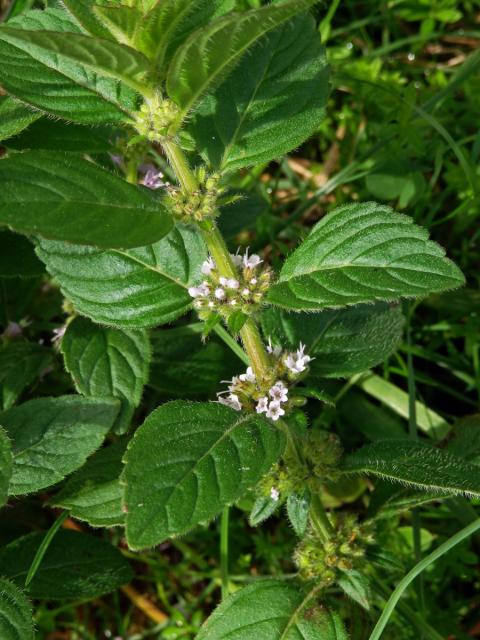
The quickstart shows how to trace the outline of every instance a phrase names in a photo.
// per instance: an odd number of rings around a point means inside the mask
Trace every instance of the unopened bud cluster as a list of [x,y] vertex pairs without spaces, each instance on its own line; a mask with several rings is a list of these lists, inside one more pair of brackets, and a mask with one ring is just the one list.
[[267,267],[261,267],[262,260],[255,254],[249,256],[247,252],[244,256],[236,255],[231,256],[238,270],[238,278],[227,278],[220,275],[214,260],[210,257],[203,263],[202,270],[205,280],[198,286],[189,288],[189,293],[194,299],[194,306],[202,320],[208,320],[212,313],[216,313],[227,319],[231,314],[241,311],[246,315],[250,315],[259,308],[269,287],[272,275],[271,270]]
[[360,524],[356,522],[355,517],[349,514],[340,514],[337,519],[335,536],[323,543],[319,539],[315,531],[312,528],[299,544],[295,552],[295,561],[299,570],[300,576],[306,580],[319,579],[327,586],[335,581],[339,571],[348,571],[361,568],[365,561],[366,547],[374,543],[374,528],[371,522]]
[[211,219],[218,216],[218,210],[217,203],[219,196],[223,194],[225,190],[219,186],[220,175],[215,173],[207,176],[202,166],[197,172],[197,181],[199,185],[198,189],[192,192],[186,192],[182,190],[170,190],[171,208],[176,218],[183,223],[200,222],[207,219]]
[[156,96],[144,102],[135,116],[135,125],[140,136],[144,136],[148,141],[159,143],[170,137],[169,133],[171,126],[177,119],[179,114],[178,107],[171,101],[160,96]]

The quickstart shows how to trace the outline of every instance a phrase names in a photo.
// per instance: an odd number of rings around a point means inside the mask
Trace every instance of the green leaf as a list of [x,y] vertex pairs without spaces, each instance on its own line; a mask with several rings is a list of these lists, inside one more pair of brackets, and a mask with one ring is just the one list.
[[8,490],[13,468],[13,457],[10,440],[4,429],[0,427],[0,508],[8,501]]
[[126,441],[122,439],[111,445],[101,449],[92,455],[82,468],[69,477],[60,490],[50,502],[53,506],[68,509],[72,517],[88,522],[92,527],[110,527],[124,524],[125,515],[122,510],[122,488],[120,484],[120,476],[123,468],[122,459],[126,446]]
[[41,114],[32,110],[8,96],[2,96],[0,99],[0,141],[4,141],[16,135],[28,127],[34,122],[40,118]]
[[196,640],[250,640],[254,638],[260,640],[347,640],[347,634],[338,616],[323,605],[319,605],[316,599],[317,587],[306,593],[298,584],[289,584],[284,581],[266,580],[251,585],[238,591],[223,601],[201,628]]
[[278,309],[271,308],[262,313],[262,323],[264,334],[281,347],[297,348],[300,342],[306,345],[308,353],[316,359],[310,365],[313,374],[324,377],[347,377],[366,370],[382,362],[396,350],[401,342],[404,319],[400,307],[382,303],[371,305],[362,305],[336,310],[326,310],[321,313],[313,314],[300,313],[294,314]]
[[476,414],[466,417],[458,421],[452,428],[452,439],[448,442],[447,447],[448,452],[454,455],[465,459],[477,464],[480,463],[480,414]]
[[345,593],[362,607],[368,611],[370,608],[370,602],[371,596],[369,580],[366,576],[355,570],[349,571],[342,571],[337,580],[338,583]]
[[341,467],[344,472],[370,474],[411,487],[443,494],[465,494],[471,496],[480,496],[480,475],[478,471],[478,466],[472,464],[443,450],[436,449],[423,443],[402,439],[398,440],[390,439],[372,443],[345,457]]
[[146,328],[170,322],[191,309],[192,300],[187,287],[198,282],[202,262],[206,259],[206,248],[197,230],[192,227],[177,226],[171,233],[155,244],[137,249],[102,251],[85,246],[42,240],[38,242],[37,254],[46,265],[49,272],[59,283],[65,296],[71,300],[78,312],[97,322],[125,328]]
[[[99,538],[77,532],[61,529],[56,534],[48,548],[35,576],[29,585],[28,592],[31,597],[36,598],[60,600],[73,598],[78,599],[98,597],[111,592],[132,579],[133,573],[129,564],[118,550],[109,543]],[[33,532],[17,539],[0,550],[0,573],[12,578],[18,585],[23,584],[37,550],[44,538],[45,532]]]
[[0,229],[0,277],[5,278],[16,277],[31,278],[43,275],[45,270],[42,264],[38,259],[35,254],[33,245],[29,240],[22,236],[5,229]]
[[7,27],[0,27],[0,54],[2,61],[0,68],[0,84],[12,95],[24,102],[46,112],[64,119],[85,124],[116,123],[131,120],[131,114],[136,111],[138,102],[138,92],[114,78],[106,76],[100,77],[97,72],[73,60],[29,43],[33,32],[40,32],[42,42],[46,43],[51,34],[44,31],[55,32],[57,37],[61,36],[68,45],[71,37],[76,38],[82,31],[64,10],[48,9],[44,11],[31,11],[10,21]]
[[6,430],[11,440],[14,459],[13,475],[10,484],[10,494],[15,495],[27,494],[55,484],[84,464],[86,460],[101,444],[106,434],[111,428],[117,415],[119,406],[117,399],[94,399],[75,396],[64,396],[57,398],[44,398],[31,400],[19,406],[0,413],[0,423]]
[[35,381],[45,371],[52,361],[52,354],[50,350],[36,343],[24,342],[12,342],[0,347],[0,410],[8,409],[12,407],[25,389]]
[[14,155],[0,161],[0,180],[2,187],[0,194],[0,223],[11,226],[16,231],[32,234],[37,234],[50,239],[94,245],[109,248],[127,248],[145,245],[160,239],[172,229],[173,222],[160,198],[153,191],[131,185],[93,163],[69,154],[41,151],[33,151]]
[[118,135],[118,130],[112,127],[104,126],[88,127],[84,125],[80,125],[42,117],[23,132],[3,144],[8,149],[23,150],[41,150],[98,154],[112,151],[115,139]]
[[95,0],[62,0],[62,3],[67,10],[84,30],[92,35],[100,38],[111,39],[111,33],[102,23],[97,17],[93,9],[95,5]]
[[138,32],[143,33],[147,27],[145,18],[140,10],[136,7],[111,5],[109,6],[99,6],[93,5],[93,13],[98,17],[98,21],[109,31],[109,37],[113,36],[118,42],[133,47],[148,55],[148,50],[141,46],[141,39],[137,40],[136,36]]
[[26,597],[21,589],[7,579],[0,577],[0,637],[4,640],[34,640],[33,612],[31,604]]
[[255,527],[265,521],[273,515],[279,506],[279,500],[274,500],[269,496],[258,496],[255,500],[248,518],[250,526]]
[[297,536],[302,537],[305,533],[307,527],[309,514],[310,502],[310,493],[307,489],[300,493],[295,492],[288,496],[287,503],[287,513],[291,524]]
[[323,117],[329,90],[329,72],[324,51],[313,18],[307,14],[296,17],[291,24],[283,25],[254,47],[248,56],[244,56],[234,72],[217,90],[199,105],[189,129],[202,153],[214,167],[222,171],[237,170],[246,166],[267,162],[281,156],[295,148],[313,134]]
[[436,292],[461,286],[464,282],[463,274],[455,264],[445,257],[445,252],[440,246],[428,239],[428,231],[414,224],[411,218],[395,212],[389,207],[372,203],[356,203],[340,207],[323,218],[314,228],[302,245],[288,257],[281,271],[278,283],[271,288],[269,295],[270,302],[281,307],[297,310],[317,310],[379,300],[393,300],[403,297],[419,297]]
[[162,406],[151,413],[130,442],[125,458],[126,467],[124,472],[127,540],[131,548],[138,549],[154,546],[171,536],[185,533],[197,524],[212,519],[227,505],[236,501],[265,474],[281,454],[285,444],[283,434],[265,419],[255,415],[242,415],[227,407],[212,403],[195,403],[183,401],[173,401]]
[[228,75],[252,45],[268,32],[310,7],[316,0],[291,0],[280,4],[276,4],[239,14],[233,14],[216,20],[204,28],[194,32],[176,52],[168,69],[167,82],[167,92],[180,108],[180,121],[184,119],[203,95],[214,90]]
[[96,397],[115,397],[120,399],[122,405],[116,424],[117,433],[127,431],[135,408],[140,404],[144,385],[148,377],[151,352],[148,332],[140,330],[123,330],[96,325],[86,318],[77,317],[69,325],[62,340],[61,347],[67,371],[71,374],[77,391],[85,396]]

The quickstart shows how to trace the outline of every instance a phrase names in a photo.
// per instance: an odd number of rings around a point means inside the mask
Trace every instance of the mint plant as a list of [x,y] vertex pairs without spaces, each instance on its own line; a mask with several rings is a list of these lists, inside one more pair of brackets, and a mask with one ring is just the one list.
[[[293,580],[266,579],[229,594],[227,554],[223,553],[223,601],[199,632],[198,640],[262,638],[275,640],[347,638],[348,620],[332,595],[337,588],[368,610],[371,570],[383,567],[374,511],[359,519],[347,510],[330,512],[322,500],[322,489],[365,474],[409,487],[411,505],[440,496],[480,496],[478,469],[458,443],[443,449],[402,435],[348,451],[328,418],[339,399],[328,380],[355,377],[384,361],[401,342],[404,324],[401,302],[460,287],[465,281],[460,269],[413,219],[383,204],[351,202],[322,215],[299,246],[288,246],[287,258],[232,244],[227,225],[241,225],[255,201],[241,186],[246,169],[274,161],[299,146],[317,130],[328,100],[330,71],[313,14],[314,0],[288,0],[237,12],[233,0],[65,0],[46,9],[28,11],[0,25],[1,136],[7,152],[0,162],[0,214],[2,251],[15,246],[14,275],[47,274],[63,293],[66,322],[58,337],[59,348],[76,393],[20,401],[23,392],[52,359],[50,349],[32,342],[16,342],[10,326],[1,349],[0,492],[2,503],[41,491],[47,505],[64,511],[48,534],[35,532],[14,540],[0,551],[0,636],[5,640],[34,638],[28,598],[92,598],[112,591],[133,578],[122,548],[124,539],[132,552],[152,548],[222,516],[222,549],[228,542],[228,507],[248,503],[250,524],[257,527],[274,513],[284,513],[298,539],[293,559],[298,571]],[[209,401],[192,401],[182,388],[208,382],[207,361],[195,371],[192,353],[174,356],[188,342],[190,329],[202,335],[207,350],[218,335],[240,359],[227,379],[214,379]],[[177,382],[166,393],[175,399],[156,407],[142,398],[148,380],[160,386],[169,371]],[[92,534],[59,529],[66,516],[95,528],[113,528],[108,541]],[[398,497],[393,483],[383,506],[391,506]],[[152,345],[162,362],[152,364]]]

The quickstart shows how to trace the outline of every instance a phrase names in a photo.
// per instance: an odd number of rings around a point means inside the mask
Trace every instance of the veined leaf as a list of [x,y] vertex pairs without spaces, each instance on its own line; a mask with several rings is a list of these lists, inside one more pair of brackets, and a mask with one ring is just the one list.
[[[100,538],[73,531],[60,529],[53,538],[32,581],[28,587],[28,594],[35,598],[60,600],[70,598],[80,599],[87,598],[95,598],[115,590],[132,579],[133,573],[129,564],[118,549]],[[0,573],[12,578],[18,585],[23,584],[39,546],[45,537],[45,532],[37,531],[18,538],[0,550]]]
[[137,40],[136,36],[139,31],[144,31],[145,27],[145,18],[141,10],[136,7],[121,5],[111,5],[103,6],[93,5],[93,12],[109,32],[110,37],[112,36],[120,43],[136,48],[140,51],[147,53],[143,47],[139,46],[141,42]]
[[39,344],[28,342],[12,342],[0,347],[0,410],[11,408],[19,398],[21,394],[35,379],[40,377],[42,373],[51,363],[53,354],[50,350]]
[[427,491],[435,491],[441,494],[464,494],[474,496],[480,496],[480,476],[478,466],[472,464],[443,450],[433,448],[422,443],[403,439],[398,440],[388,439],[370,444],[344,458],[342,465],[343,471],[347,473],[362,473],[375,475],[391,481]]
[[167,82],[167,92],[181,109],[180,121],[189,113],[203,95],[211,91],[220,84],[252,45],[265,34],[313,5],[316,0],[291,0],[280,4],[275,4],[240,14],[232,14],[216,20],[204,28],[193,33],[176,52],[168,69]]
[[122,479],[125,484],[126,526],[127,540],[131,548],[138,549],[154,546],[169,537],[185,533],[197,524],[212,519],[227,505],[234,502],[260,479],[280,456],[285,445],[283,434],[265,419],[255,415],[241,415],[229,408],[215,403],[195,403],[184,401],[173,401],[162,406],[151,413],[130,442],[125,457],[126,466]]
[[78,392],[91,397],[118,397],[122,405],[116,424],[116,432],[124,433],[128,429],[134,410],[140,403],[144,385],[147,381],[151,352],[149,338],[146,331],[136,330],[124,330],[96,325],[86,318],[77,317],[70,323],[62,340],[61,346],[66,368],[71,375]]
[[0,424],[5,428],[12,443],[14,462],[12,477],[9,490],[11,495],[21,495],[30,493],[55,484],[83,465],[85,461],[101,444],[107,432],[111,429],[119,409],[119,402],[114,399],[94,399],[77,396],[65,396],[57,398],[44,398],[31,400],[19,406],[0,413]]
[[4,141],[16,135],[28,127],[42,116],[40,113],[36,112],[15,100],[9,96],[2,96],[0,99],[0,141]]
[[315,358],[310,365],[313,374],[324,377],[347,377],[366,370],[384,361],[398,347],[401,340],[404,321],[400,306],[380,302],[372,305],[360,305],[338,310],[328,310],[315,314],[298,313],[294,314],[278,309],[269,308],[262,315],[262,325],[265,336],[270,337],[275,344],[284,347],[297,348],[300,342],[306,345],[308,353]]
[[43,150],[59,152],[68,152],[96,154],[110,153],[119,131],[113,127],[105,126],[91,126],[69,123],[59,120],[53,120],[47,117],[42,117],[18,135],[4,142],[4,146],[8,149],[13,149],[21,151],[30,150]]
[[0,427],[0,508],[7,502],[9,485],[13,467],[13,456],[11,448],[11,442],[7,434],[4,429]]
[[111,39],[112,37],[110,32],[96,16],[94,10],[95,0],[62,0],[62,3],[70,14],[75,18],[78,23],[84,30],[92,35],[100,38]]
[[342,571],[338,579],[338,583],[345,593],[362,607],[368,611],[370,608],[370,601],[371,597],[370,586],[368,577],[356,570],[351,570],[349,571]]
[[5,578],[0,577],[0,637],[4,640],[34,640],[33,612],[31,604],[26,597],[23,591],[17,586]]
[[[42,39],[48,37],[45,31],[54,32],[66,38],[67,46],[70,41],[70,36],[77,37],[82,31],[64,10],[48,9],[43,11],[31,11],[10,21],[7,27],[0,27],[0,83],[12,96],[41,110],[67,120],[85,124],[116,123],[129,120],[132,113],[137,109],[138,95],[135,90],[114,78],[107,76],[101,76],[93,70],[73,60],[29,44],[28,39],[33,32],[43,32]],[[3,29],[14,30],[14,35],[6,33]]]
[[465,280],[459,268],[445,256],[444,250],[436,243],[428,239],[428,232],[415,224],[410,217],[395,212],[389,207],[372,203],[356,203],[340,207],[327,215],[315,226],[305,241],[287,259],[281,271],[278,283],[271,288],[268,301],[278,306],[295,310],[317,310],[379,300],[393,300],[403,297],[420,297],[428,294],[461,286]]
[[2,187],[0,194],[0,223],[11,226],[16,231],[31,234],[36,234],[52,239],[94,245],[102,247],[132,247],[150,244],[166,235],[173,228],[173,220],[162,201],[153,191],[131,185],[93,163],[72,155],[43,151],[32,151],[21,154],[17,154],[0,161],[0,180]]
[[220,170],[236,170],[246,166],[270,161],[297,147],[315,131],[323,117],[329,90],[329,70],[313,16],[301,15],[271,33],[242,58],[235,70],[213,94],[206,97],[195,112],[190,130],[201,152],[213,166]]
[[260,496],[255,499],[248,518],[250,526],[255,527],[265,521],[273,515],[279,506],[279,501],[273,499],[269,496]]
[[287,503],[287,513],[291,524],[297,536],[302,537],[307,529],[311,496],[309,490],[306,489],[302,492],[295,492],[288,496]]
[[100,323],[127,328],[146,328],[170,322],[185,313],[191,308],[192,300],[186,289],[199,280],[201,264],[206,258],[206,248],[198,232],[193,228],[177,226],[172,232],[155,244],[137,249],[102,251],[90,247],[43,240],[39,241],[37,253],[53,277],[58,281],[65,296],[71,300],[78,312]]
[[52,506],[68,509],[72,517],[88,522],[92,527],[110,527],[124,524],[125,515],[122,510],[122,498],[123,490],[120,484],[120,476],[123,469],[122,459],[127,443],[122,438],[115,443],[99,450],[90,457],[82,468],[69,477],[51,501]]
[[315,598],[318,588],[307,592],[298,585],[272,579],[256,583],[238,591],[226,599],[205,622],[198,635],[197,640],[242,640],[260,639],[265,640],[336,640],[348,640],[344,627],[338,616],[324,606],[320,606]]

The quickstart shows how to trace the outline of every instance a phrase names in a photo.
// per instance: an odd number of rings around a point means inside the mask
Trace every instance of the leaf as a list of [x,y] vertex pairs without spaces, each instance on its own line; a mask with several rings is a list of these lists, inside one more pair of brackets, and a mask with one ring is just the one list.
[[160,407],[150,414],[129,443],[125,459],[126,464],[124,472],[127,540],[130,548],[139,549],[154,546],[169,537],[185,533],[197,524],[212,519],[227,505],[236,501],[265,474],[281,454],[285,444],[283,434],[265,419],[255,415],[242,415],[227,407],[218,404],[174,401]]
[[169,399],[180,397],[185,398],[205,399],[210,397],[214,397],[219,385],[219,381],[232,378],[238,372],[239,366],[238,359],[217,339],[213,335],[205,344],[202,340],[201,333],[193,325],[171,329],[163,329],[152,333],[153,355],[149,385],[163,396]]
[[141,41],[136,38],[138,31],[143,32],[146,28],[145,19],[142,13],[138,8],[129,6],[101,6],[93,5],[93,12],[97,17],[99,22],[108,30],[110,39],[113,36],[117,41],[123,44],[128,45],[144,53],[148,55],[148,51],[141,47]]
[[314,228],[303,244],[288,257],[281,271],[278,283],[270,289],[269,300],[272,304],[299,311],[311,311],[378,300],[393,300],[403,297],[421,297],[430,293],[458,287],[464,283],[463,275],[457,266],[445,257],[444,249],[429,239],[426,230],[414,224],[412,219],[385,206],[374,203],[356,203],[341,207],[324,217]]
[[347,640],[347,634],[338,616],[324,606],[318,604],[315,598],[318,588],[312,589],[308,594],[298,585],[272,579],[258,582],[236,592],[223,601],[201,628],[196,640],[250,640],[254,638],[260,640],[340,640]]
[[288,496],[287,503],[287,511],[290,522],[297,536],[302,537],[305,533],[307,527],[309,514],[310,502],[310,493],[307,489],[300,493],[296,492]]
[[[79,599],[92,599],[111,592],[132,579],[133,573],[128,562],[124,558],[119,550],[107,542],[94,536],[68,530],[59,529],[49,546],[35,576],[29,585],[28,592],[31,597],[36,598],[59,600],[72,598]],[[45,536],[45,532],[39,531],[20,537],[0,550],[0,572],[11,578],[18,584],[23,584],[31,564],[38,549]]]
[[191,309],[192,299],[188,293],[188,287],[198,282],[201,266],[207,255],[206,248],[197,230],[192,227],[177,226],[171,233],[155,244],[138,249],[102,251],[91,247],[44,240],[38,242],[37,255],[46,265],[48,271],[59,283],[65,296],[71,300],[78,312],[89,317],[96,322],[124,328],[146,328],[170,322]]
[[24,237],[4,229],[0,229],[0,277],[5,278],[16,277],[31,278],[43,275],[45,270],[42,264],[35,255],[34,248],[31,242]]
[[31,400],[19,406],[0,413],[0,423],[6,430],[11,440],[14,459],[13,473],[10,485],[10,495],[24,495],[55,484],[84,464],[86,460],[101,444],[107,432],[111,429],[118,412],[118,401],[114,399],[94,399],[75,396],[65,396],[56,398],[44,398]]
[[50,239],[94,245],[109,248],[127,248],[145,245],[160,239],[172,229],[173,221],[160,198],[151,190],[135,187],[91,162],[84,160],[73,155],[42,151],[32,151],[14,155],[0,161],[0,180],[2,187],[0,194],[0,223],[11,226],[16,231],[31,234],[37,234]]
[[313,134],[323,117],[329,90],[329,72],[324,51],[312,16],[302,15],[272,32],[253,49],[248,56],[243,57],[235,70],[214,93],[201,102],[194,116],[189,130],[203,156],[218,170],[229,171],[273,160],[294,149]]
[[447,444],[447,450],[451,454],[468,460],[476,464],[480,464],[480,414],[475,414],[466,417],[458,421],[452,428],[452,438]]
[[255,527],[265,521],[273,515],[279,506],[279,501],[273,499],[269,496],[258,496],[255,500],[248,518],[250,526]]
[[108,39],[112,37],[110,32],[97,17],[93,9],[95,5],[95,0],[62,0],[62,3],[70,14],[72,15],[85,31],[96,37]]
[[0,637],[4,640],[34,640],[33,612],[31,604],[26,597],[21,589],[7,579],[0,577]]
[[232,14],[214,21],[204,28],[193,33],[176,52],[169,66],[167,77],[167,93],[177,104],[181,110],[179,121],[183,120],[203,95],[214,90],[232,70],[249,48],[264,35],[311,6],[315,0],[291,0],[280,4],[276,4],[239,14]]
[[[27,42],[33,32],[44,32],[39,35],[45,42],[49,37],[48,32],[55,32],[68,42],[80,34],[81,30],[65,11],[56,9],[49,9],[42,11],[31,11],[10,21],[7,27],[0,27],[0,54],[2,61],[0,68],[0,83],[11,95],[32,106],[63,119],[84,124],[116,123],[128,121],[137,108],[138,96],[136,91],[111,77],[101,77],[93,70],[69,58],[60,56]],[[7,35],[13,26],[14,34]]]
[[338,584],[349,597],[356,602],[363,608],[368,611],[370,608],[370,602],[371,596],[369,580],[366,576],[355,570],[348,571],[342,571],[337,580]]
[[264,334],[272,339],[276,345],[297,349],[300,342],[305,344],[310,355],[315,358],[310,365],[313,375],[325,377],[347,377],[366,370],[382,362],[396,350],[401,342],[404,320],[400,306],[393,306],[386,303],[377,303],[373,305],[362,305],[336,310],[326,310],[321,313],[313,314],[300,313],[294,314],[272,308],[266,310],[262,315],[262,323]]
[[13,457],[10,440],[4,429],[0,427],[0,508],[8,501],[8,492],[13,466]]
[[32,110],[8,96],[2,96],[0,99],[0,141],[4,141],[16,135],[28,127],[34,122],[40,118],[41,114]]
[[126,441],[122,439],[113,444],[101,449],[90,457],[82,468],[69,477],[59,491],[50,502],[53,506],[68,509],[72,517],[88,522],[92,527],[110,527],[124,524],[125,515],[122,510],[122,488],[120,484],[120,475],[123,468],[122,459],[126,446]]
[[35,381],[52,362],[52,354],[50,350],[36,343],[24,342],[12,342],[0,347],[0,410],[8,409],[12,407],[25,389]]
[[372,443],[349,455],[344,458],[341,467],[345,473],[360,473],[371,474],[395,482],[427,491],[433,491],[442,494],[465,494],[471,496],[480,496],[480,475],[478,471],[478,467],[446,452],[416,441],[389,439]]
[[4,146],[9,149],[24,150],[41,150],[71,152],[78,152],[96,154],[111,152],[115,139],[118,135],[118,131],[112,127],[104,126],[89,127],[85,126],[42,117],[41,119],[34,123],[26,130],[5,142]]
[[140,404],[144,385],[147,381],[151,354],[149,337],[146,331],[138,330],[123,330],[96,325],[86,318],[77,317],[69,324],[61,343],[61,347],[67,371],[71,374],[77,391],[85,396],[94,397],[115,397],[121,400],[121,408],[116,424],[116,433],[123,433],[127,431],[135,408]]

